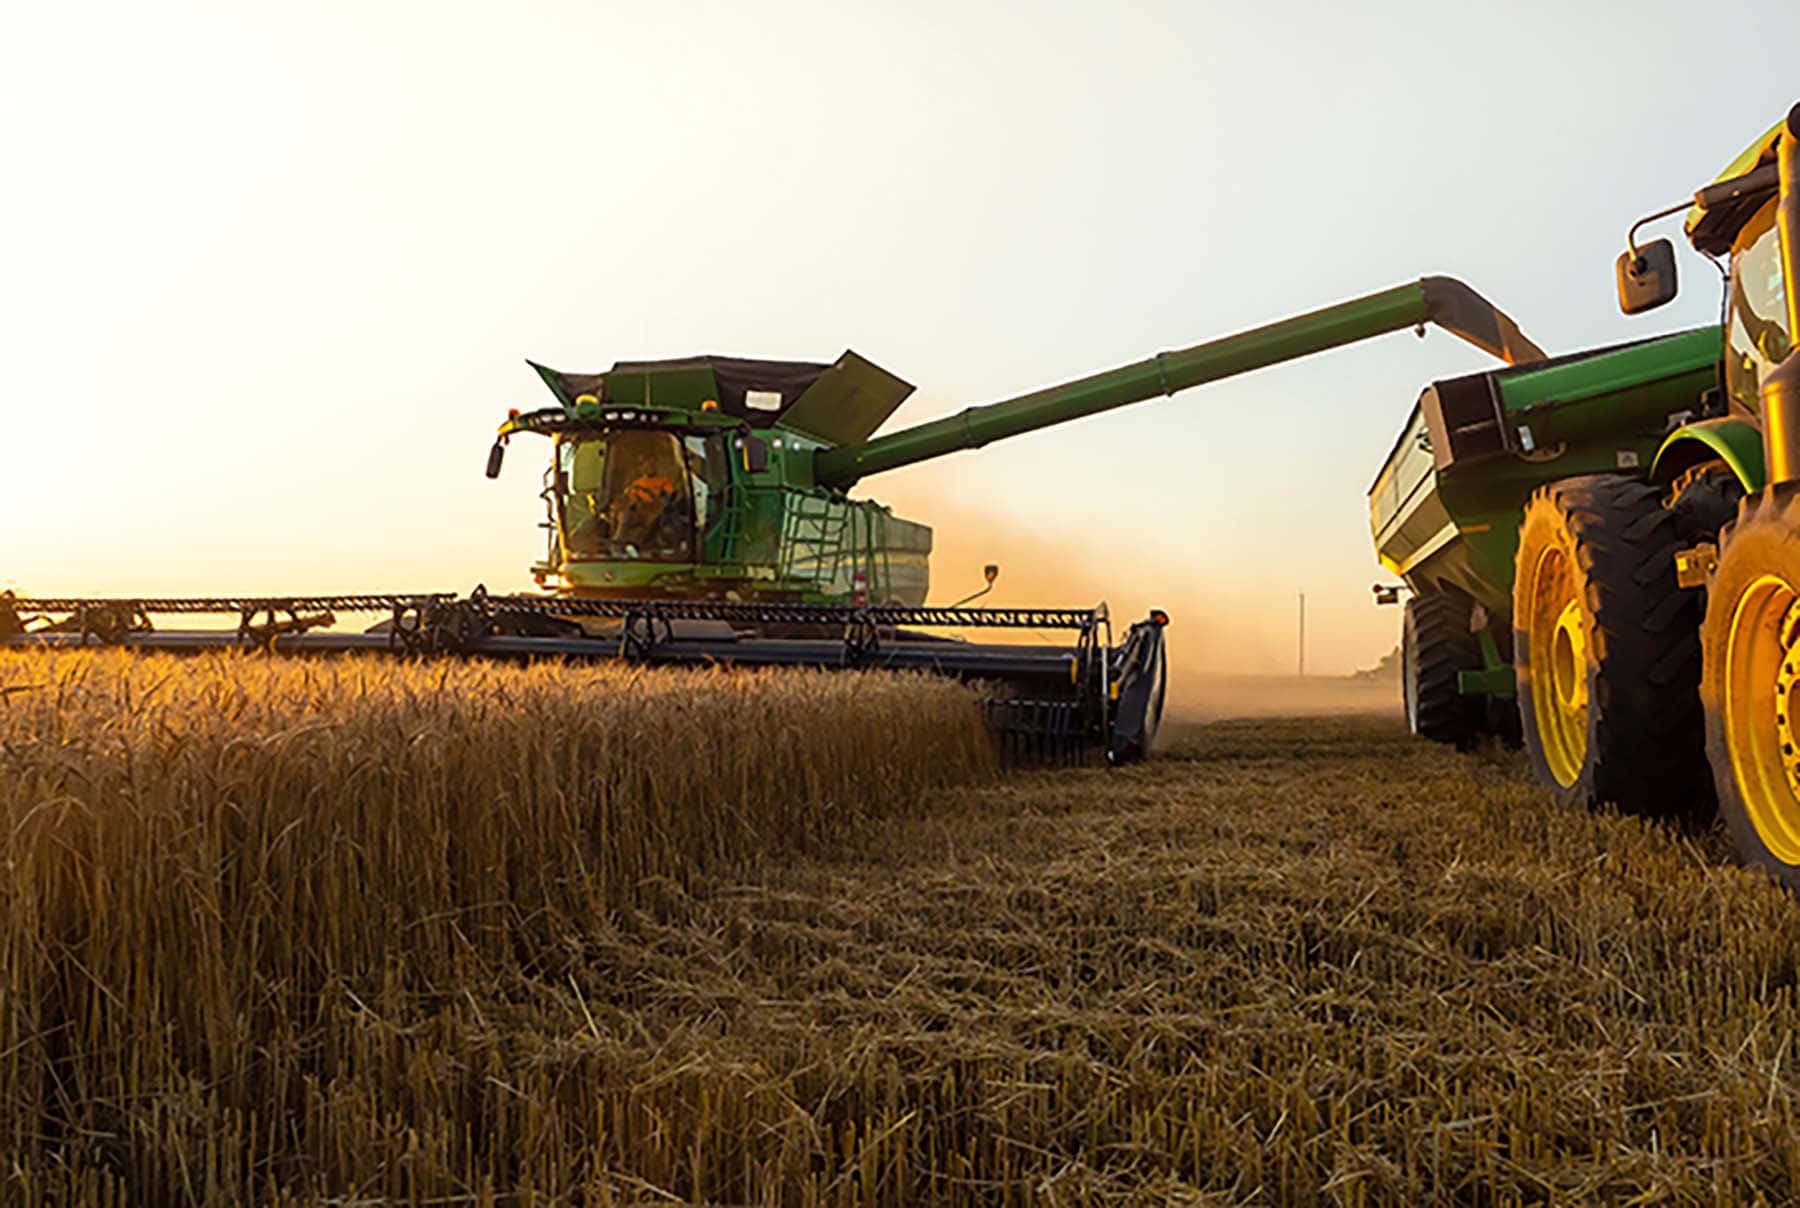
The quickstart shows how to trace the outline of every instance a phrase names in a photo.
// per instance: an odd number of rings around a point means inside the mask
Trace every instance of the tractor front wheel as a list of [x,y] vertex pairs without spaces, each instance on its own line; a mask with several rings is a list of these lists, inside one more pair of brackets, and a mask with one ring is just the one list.
[[1710,803],[1710,781],[1702,745],[1698,593],[1678,587],[1673,557],[1680,544],[1676,518],[1653,487],[1611,474],[1568,478],[1537,489],[1525,509],[1515,567],[1513,622],[1519,710],[1527,753],[1537,777],[1567,802],[1589,805],[1611,801],[1627,812],[1655,816],[1701,813]]
[[1787,484],[1762,490],[1743,501],[1736,524],[1727,530],[1717,568],[1710,584],[1702,637],[1705,665],[1702,693],[1707,743],[1719,805],[1741,862],[1765,869],[1790,890],[1800,891],[1800,708],[1800,488]]

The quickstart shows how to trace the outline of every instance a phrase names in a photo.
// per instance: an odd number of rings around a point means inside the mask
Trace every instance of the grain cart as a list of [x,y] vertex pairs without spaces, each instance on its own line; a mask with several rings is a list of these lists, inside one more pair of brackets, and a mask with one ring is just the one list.
[[[1717,376],[1718,328],[1703,329],[1434,382],[1424,390],[1369,491],[1371,527],[1379,562],[1409,588],[1402,625],[1403,694],[1410,728],[1423,737],[1463,746],[1485,735],[1517,736],[1521,725],[1513,671],[1514,571],[1526,507],[1539,487],[1577,475],[1612,473],[1627,481],[1646,481],[1668,432],[1694,414]],[[1377,588],[1378,600],[1398,603],[1398,591]]]
[[[537,435],[549,440],[547,550],[532,570],[541,592],[520,595],[381,593],[367,595],[187,599],[0,598],[0,643],[117,643],[153,650],[230,644],[295,651],[374,650],[526,657],[608,657],[664,664],[792,665],[923,670],[997,684],[988,717],[1006,747],[1031,755],[1099,748],[1114,762],[1136,758],[1150,746],[1160,719],[1166,674],[1161,611],[1131,625],[1115,643],[1106,609],[996,609],[926,606],[931,532],[848,490],[868,476],[1396,330],[1435,324],[1512,363],[1542,355],[1506,317],[1459,281],[1433,277],[876,438],[875,433],[913,388],[851,351],[827,364],[710,356],[618,363],[603,373],[565,373],[533,365],[555,404],[506,416],[486,468],[497,477],[512,438]],[[1066,646],[951,641],[944,632],[1003,628],[1070,633]],[[236,631],[155,628],[157,615],[206,613],[236,617]],[[386,612],[385,621],[362,634],[328,631],[338,612]]]

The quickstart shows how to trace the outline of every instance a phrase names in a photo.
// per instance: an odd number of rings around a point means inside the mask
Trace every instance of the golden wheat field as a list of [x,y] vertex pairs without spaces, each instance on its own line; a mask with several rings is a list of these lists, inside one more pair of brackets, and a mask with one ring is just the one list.
[[10,654],[0,671],[0,1196],[15,1204],[941,1204],[1786,1203],[1800,1186],[1795,991],[1800,905],[1727,863],[1716,837],[1553,807],[1509,752],[1460,755],[1412,740],[1386,715],[1226,722],[1177,730],[1156,759],[1126,770],[997,771],[969,691],[940,681],[867,675],[674,673],[539,666]]

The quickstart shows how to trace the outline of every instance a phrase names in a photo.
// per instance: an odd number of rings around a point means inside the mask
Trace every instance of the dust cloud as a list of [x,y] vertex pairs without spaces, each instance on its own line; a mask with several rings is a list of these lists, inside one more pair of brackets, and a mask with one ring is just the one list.
[[[1126,549],[1101,555],[1076,536],[1054,541],[997,517],[934,499],[897,503],[896,511],[934,525],[931,603],[950,604],[981,589],[983,565],[997,562],[1002,569],[993,590],[970,604],[1000,607],[1082,607],[1107,602],[1117,635],[1153,608],[1163,608],[1172,618],[1167,640],[1170,663],[1168,718],[1175,723],[1194,723],[1240,717],[1400,712],[1399,684],[1396,676],[1296,676],[1291,616],[1270,617],[1268,609],[1234,598],[1231,590],[1201,584],[1195,569],[1150,562]],[[966,635],[980,641],[1062,642],[1067,636],[1050,632],[1001,634],[985,631]]]
[[1354,676],[1221,676],[1200,674],[1180,677],[1181,687],[1177,691],[1178,670],[1171,668],[1171,692],[1168,707],[1170,719],[1195,723],[1232,718],[1275,716],[1312,716],[1401,712],[1400,686],[1397,679]]

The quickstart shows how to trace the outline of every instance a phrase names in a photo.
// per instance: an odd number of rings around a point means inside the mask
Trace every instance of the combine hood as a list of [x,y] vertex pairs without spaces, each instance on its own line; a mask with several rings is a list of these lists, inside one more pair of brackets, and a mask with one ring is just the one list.
[[913,387],[848,350],[833,363],[779,361],[709,355],[656,361],[621,361],[604,373],[569,373],[528,361],[565,408],[584,394],[615,403],[696,409],[711,400],[722,412],[757,427],[788,426],[831,444],[864,440],[911,394]]

